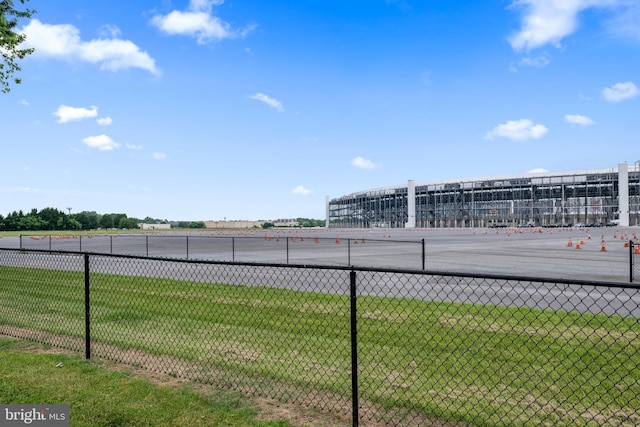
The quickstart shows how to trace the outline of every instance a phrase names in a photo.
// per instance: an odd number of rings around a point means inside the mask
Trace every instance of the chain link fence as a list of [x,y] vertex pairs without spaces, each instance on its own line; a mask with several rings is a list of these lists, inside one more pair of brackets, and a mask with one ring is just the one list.
[[215,236],[199,234],[176,235],[161,233],[151,234],[27,235],[5,238],[4,247],[16,247],[22,249],[40,249],[52,251],[70,251],[208,260],[237,262],[304,263],[347,266],[354,265],[373,267],[398,267],[417,269],[425,267],[425,240],[404,240],[365,238],[331,238],[315,236],[311,234],[290,236],[268,233],[263,236]]
[[558,280],[490,275],[443,274],[429,271],[290,264],[198,261],[133,256],[30,250],[0,249],[0,333],[82,352],[88,357],[109,359],[166,374],[295,405],[333,417],[336,425],[528,426],[551,425],[578,426],[640,426],[640,288],[633,284]]

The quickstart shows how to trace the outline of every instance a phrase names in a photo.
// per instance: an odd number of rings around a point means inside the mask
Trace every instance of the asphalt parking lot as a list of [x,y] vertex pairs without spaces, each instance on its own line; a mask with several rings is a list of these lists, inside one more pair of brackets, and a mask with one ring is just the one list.
[[0,238],[0,247],[44,249],[140,255],[158,257],[201,259],[223,261],[262,262],[319,265],[352,265],[370,267],[421,269],[442,272],[513,275],[530,277],[608,281],[630,281],[630,251],[626,244],[628,239],[636,241],[636,232],[640,234],[639,227],[602,227],[591,229],[582,228],[462,229],[305,229],[226,231],[170,232],[147,234],[128,234],[71,236],[49,235]]

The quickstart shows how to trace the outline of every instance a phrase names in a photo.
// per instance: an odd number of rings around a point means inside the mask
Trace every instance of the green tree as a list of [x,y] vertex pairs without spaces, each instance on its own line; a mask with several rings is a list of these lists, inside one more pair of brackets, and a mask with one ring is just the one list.
[[65,214],[61,211],[57,209],[49,207],[43,209],[39,212],[35,214],[35,208],[31,213],[38,217],[46,224],[43,229],[50,230],[60,229],[60,225],[62,221],[62,218]]
[[113,227],[116,228],[124,228],[126,227],[121,227],[120,224],[123,219],[125,220],[127,219],[127,215],[125,214],[111,214],[113,221]]
[[30,231],[45,230],[49,229],[48,224],[36,215],[30,215],[23,216],[18,220],[17,227],[18,230]]
[[194,221],[189,224],[189,228],[196,229],[201,229],[206,228],[206,224],[202,221]]
[[103,215],[102,215],[99,221],[99,224],[101,228],[106,229],[110,229],[114,227],[114,223],[113,216],[112,214],[105,214]]
[[24,217],[24,214],[22,210],[18,211],[19,212],[14,211],[8,214],[4,221],[4,231],[15,231],[19,229],[18,226],[20,219]]
[[137,229],[140,221],[136,218],[129,218],[125,216],[121,217],[118,223],[118,228],[123,229]]
[[87,230],[94,229],[98,228],[99,224],[99,218],[98,214],[94,211],[89,212],[84,211],[77,214],[72,215],[73,218],[81,224],[81,228]]
[[[14,7],[13,0],[0,0],[0,53],[2,57],[0,64],[0,88],[3,93],[8,93],[10,90],[10,82],[17,84],[21,84],[21,79],[16,77],[12,77],[13,74],[21,69],[17,61],[23,59],[29,54],[34,52],[34,48],[20,48],[21,43],[26,39],[26,35],[18,33],[15,30],[19,19],[24,18],[30,18],[35,11],[28,8],[22,11],[16,10]],[[20,0],[20,3],[24,4],[26,0]]]

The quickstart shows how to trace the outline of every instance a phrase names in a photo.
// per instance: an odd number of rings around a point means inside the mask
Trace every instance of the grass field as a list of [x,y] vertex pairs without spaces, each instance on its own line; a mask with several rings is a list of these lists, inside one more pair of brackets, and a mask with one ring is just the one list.
[[[435,419],[479,425],[640,425],[640,322],[635,318],[457,303],[421,301],[412,299],[363,296],[358,298],[359,387],[364,415],[380,420],[399,418],[417,423]],[[93,273],[91,279],[92,345],[95,355],[173,375],[249,393],[341,411],[348,410],[351,380],[349,297],[256,286],[243,286]],[[83,274],[79,272],[1,266],[0,271],[0,332],[39,340],[69,342],[69,347],[81,351],[84,332]]]
[[274,417],[269,411],[261,411],[239,394],[222,391],[210,387],[204,390],[187,383],[172,382],[161,378],[150,379],[140,374],[109,363],[88,361],[45,347],[7,338],[0,338],[0,349],[2,356],[0,367],[0,401],[5,404],[15,403],[28,404],[35,402],[70,404],[70,425],[78,427],[113,426],[229,426],[282,427],[292,425],[284,419],[270,421],[258,419],[265,416]]

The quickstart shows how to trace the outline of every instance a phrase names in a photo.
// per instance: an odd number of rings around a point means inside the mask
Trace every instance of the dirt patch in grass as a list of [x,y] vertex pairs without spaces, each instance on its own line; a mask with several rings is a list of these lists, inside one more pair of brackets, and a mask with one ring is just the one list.
[[[133,349],[122,349],[104,344],[92,343],[92,362],[107,370],[128,372],[155,385],[177,388],[186,386],[199,393],[218,393],[222,390],[241,393],[244,399],[257,409],[257,419],[264,421],[272,421],[286,419],[294,426],[343,426],[351,424],[351,400],[332,392],[303,389],[295,385],[270,380],[266,386],[258,384],[255,379],[244,377],[241,373],[218,370],[170,356],[154,355]],[[0,337],[23,339],[15,348],[20,351],[42,354],[63,354],[73,357],[84,354],[84,339],[57,336],[49,333],[4,325],[0,325]],[[413,414],[392,409],[383,409],[369,402],[361,401],[359,406],[360,418],[360,425],[371,426],[404,425],[409,418],[412,424],[445,427],[455,427],[465,425],[457,423],[446,423],[436,419],[427,418],[422,414]]]

